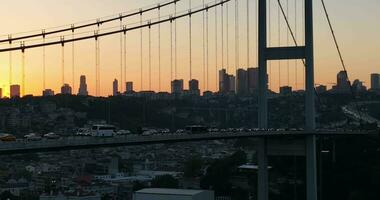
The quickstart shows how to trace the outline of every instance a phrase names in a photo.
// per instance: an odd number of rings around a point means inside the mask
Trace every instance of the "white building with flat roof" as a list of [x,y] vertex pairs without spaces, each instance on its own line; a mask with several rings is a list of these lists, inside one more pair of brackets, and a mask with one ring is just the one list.
[[134,200],[214,200],[214,191],[200,190],[177,189],[155,188],[147,188],[135,192],[134,195]]

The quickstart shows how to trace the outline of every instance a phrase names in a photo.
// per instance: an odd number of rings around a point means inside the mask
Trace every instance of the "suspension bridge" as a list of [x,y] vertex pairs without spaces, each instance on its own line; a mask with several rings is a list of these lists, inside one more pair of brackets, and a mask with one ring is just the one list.
[[[223,69],[236,75],[238,68],[258,67],[259,128],[268,129],[268,91],[284,85],[293,85],[297,89],[305,89],[306,131],[300,134],[291,132],[275,133],[256,133],[174,136],[161,136],[145,138],[134,138],[123,141],[106,140],[102,141],[92,139],[84,143],[70,140],[60,144],[50,143],[36,145],[19,143],[6,145],[0,148],[0,152],[21,152],[30,150],[69,149],[92,147],[130,145],[152,143],[257,137],[258,165],[258,200],[268,200],[268,154],[273,140],[280,140],[283,135],[300,137],[303,141],[302,150],[306,158],[307,184],[307,200],[317,200],[317,184],[316,135],[321,134],[347,135],[351,133],[317,133],[315,122],[315,104],[314,77],[313,0],[217,0],[213,1],[179,0],[171,0],[132,11],[90,21],[86,23],[76,23],[56,28],[46,28],[41,31],[17,34],[10,34],[0,39],[0,53],[9,52],[9,85],[13,85],[13,61],[15,52],[21,52],[21,96],[26,95],[27,84],[25,70],[27,61],[25,56],[31,49],[42,49],[42,90],[47,89],[46,78],[46,52],[45,47],[54,46],[61,49],[61,79],[59,84],[64,85],[67,81],[65,76],[66,68],[65,46],[71,44],[72,85],[75,91],[76,59],[76,45],[79,41],[94,40],[93,50],[95,55],[93,91],[93,96],[101,96],[102,73],[106,70],[102,65],[100,53],[102,46],[99,41],[107,37],[118,37],[120,50],[120,71],[115,73],[122,83],[127,82],[130,67],[127,62],[130,58],[128,52],[133,51],[139,52],[140,91],[144,90],[144,83],[151,92],[154,85],[158,85],[158,91],[163,91],[163,80],[196,79],[195,71],[200,71],[202,91],[218,90],[218,71]],[[178,24],[188,23],[186,47],[178,45],[185,38],[178,35]],[[322,0],[323,7],[345,72],[346,70],[326,7]],[[157,37],[157,60],[152,57],[152,37]],[[163,24],[169,24],[169,41],[163,42]],[[127,44],[127,40],[137,40],[140,48],[131,50]],[[164,57],[161,52],[164,45],[169,46],[169,56]],[[183,54],[184,48],[188,49],[187,61],[178,55]],[[170,14],[163,16],[161,12],[163,8],[171,10]],[[133,38],[129,37],[129,32],[138,32],[139,37]],[[195,66],[194,61],[200,58],[201,68]],[[179,76],[184,65],[186,69],[186,76]],[[178,4],[188,8],[178,12]],[[154,75],[152,65],[157,66],[158,73]],[[170,66],[170,70],[165,70],[164,62]],[[139,19],[133,23],[129,19],[133,17]],[[157,29],[157,35],[152,35],[152,29]],[[148,38],[144,37],[143,31],[148,31]],[[152,18],[145,17],[145,15],[158,15]],[[194,37],[195,33],[200,33],[201,37]],[[145,53],[143,44],[149,47]],[[148,68],[148,74],[144,73],[144,68]],[[121,83],[121,93],[125,89]],[[195,21],[196,16],[202,20]],[[167,74],[163,74],[164,71],[171,71]],[[287,80],[282,83],[284,76]],[[230,59],[234,55],[234,62]],[[289,60],[296,60],[293,64]],[[274,61],[278,61],[276,67]],[[278,75],[277,81],[274,76]],[[282,60],[286,61],[285,66]]]

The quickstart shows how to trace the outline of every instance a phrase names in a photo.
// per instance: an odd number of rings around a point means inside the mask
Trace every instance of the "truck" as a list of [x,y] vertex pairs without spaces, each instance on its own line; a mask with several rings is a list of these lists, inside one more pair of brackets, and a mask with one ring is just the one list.
[[116,130],[115,126],[111,125],[93,125],[91,129],[91,135],[94,137],[112,137],[116,134],[115,130]]

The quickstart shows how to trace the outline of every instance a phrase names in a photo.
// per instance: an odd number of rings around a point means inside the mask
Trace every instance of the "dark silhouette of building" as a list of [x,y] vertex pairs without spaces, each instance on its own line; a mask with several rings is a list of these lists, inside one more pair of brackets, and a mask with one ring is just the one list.
[[225,69],[223,69],[219,71],[219,93],[227,94],[228,93],[234,93],[235,91],[235,77],[232,75],[227,74]]
[[171,83],[171,93],[174,94],[179,95],[177,94],[182,94],[183,92],[184,85],[183,83],[183,79],[178,79],[180,80],[173,80]]
[[118,87],[118,80],[116,79],[114,79],[113,84],[113,96],[117,96],[119,94]]
[[380,90],[380,74],[374,73],[372,74],[371,75],[371,90]]
[[292,93],[292,87],[288,86],[282,86],[284,87],[280,87],[280,94],[283,95],[291,95]]
[[10,96],[11,98],[20,97],[20,85],[11,85],[10,88]]
[[340,71],[337,75],[337,85],[332,87],[334,88],[332,89],[334,93],[342,93],[342,94],[346,93],[350,93],[350,83],[348,79],[346,71]]
[[72,94],[72,89],[70,85],[68,84],[64,84],[61,88],[61,94],[65,94],[70,95]]
[[0,90],[0,98],[3,98],[2,89],[1,87]]
[[191,95],[195,95],[199,96],[200,95],[199,82],[198,80],[194,79],[193,79],[189,81],[189,91]]
[[133,82],[126,82],[126,92],[129,93],[133,92]]
[[249,68],[247,69],[248,89],[249,93],[253,94],[254,93],[260,88],[258,87],[259,81],[259,72],[258,68]]
[[80,85],[78,93],[78,95],[83,96],[87,96],[88,94],[87,86],[86,81],[86,76],[82,75],[81,77],[80,75]]
[[54,96],[54,91],[50,89],[46,89],[43,91],[43,95],[44,97],[49,96]]
[[316,92],[319,94],[327,92],[327,86],[323,85],[320,85],[316,87]]
[[236,73],[237,74],[236,79],[236,91],[238,95],[244,95],[248,94],[248,78],[247,71],[243,69],[238,69]]
[[364,86],[363,82],[357,79],[355,80],[354,81],[352,85],[352,87],[354,91],[355,92],[357,93],[366,92],[367,90],[366,86]]

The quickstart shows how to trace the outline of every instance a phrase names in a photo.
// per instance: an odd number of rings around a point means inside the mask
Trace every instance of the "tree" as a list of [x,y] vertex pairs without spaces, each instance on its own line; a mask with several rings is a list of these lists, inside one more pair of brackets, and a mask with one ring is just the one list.
[[189,159],[189,160],[185,162],[184,171],[184,176],[187,177],[196,177],[200,175],[201,175],[201,169],[203,165],[203,161],[200,157],[196,156],[193,157]]
[[172,176],[170,175],[161,175],[163,176],[158,176],[153,179],[152,182],[152,187],[161,188],[178,188],[179,183],[177,182],[179,181]]

